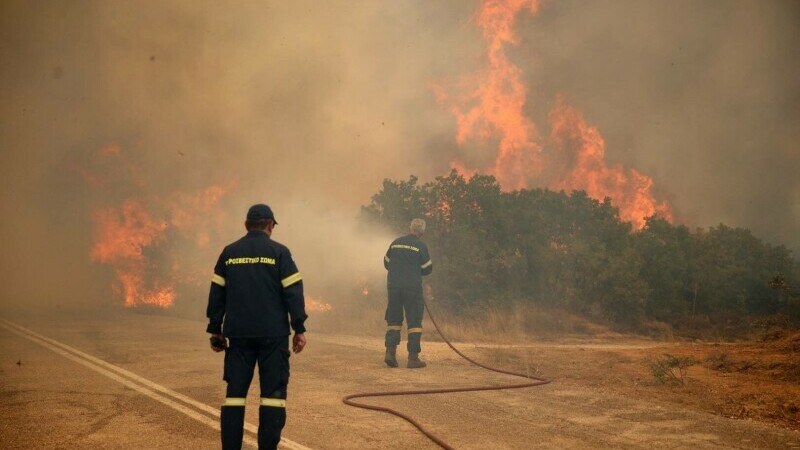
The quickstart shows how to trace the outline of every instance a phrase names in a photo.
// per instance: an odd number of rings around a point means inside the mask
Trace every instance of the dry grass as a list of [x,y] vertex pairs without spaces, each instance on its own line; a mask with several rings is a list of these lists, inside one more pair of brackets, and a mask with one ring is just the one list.
[[585,336],[590,335],[594,336],[614,334],[608,328],[566,311],[553,309],[543,309],[525,304],[518,303],[507,306],[487,306],[473,309],[458,316],[449,315],[438,309],[434,304],[431,308],[436,319],[444,334],[451,340],[470,342],[520,343],[535,337],[552,337]]
[[[576,315],[562,310],[543,309],[521,303],[507,306],[487,306],[473,308],[455,315],[434,303],[429,305],[433,314],[443,333],[451,340],[467,342],[510,343],[524,342],[535,337],[594,336],[603,336],[616,335],[607,328]],[[309,326],[313,329],[324,332],[374,336],[382,336],[385,330],[385,315],[386,300],[377,296],[367,296],[336,303],[331,311],[310,313]],[[427,339],[440,339],[427,313],[423,321]]]

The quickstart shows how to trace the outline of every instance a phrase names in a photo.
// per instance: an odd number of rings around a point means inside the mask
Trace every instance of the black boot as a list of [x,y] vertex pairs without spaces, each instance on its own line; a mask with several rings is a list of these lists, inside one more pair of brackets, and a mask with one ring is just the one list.
[[396,352],[397,346],[387,346],[386,349],[385,357],[384,361],[386,365],[393,368],[398,367],[398,363],[396,357]]
[[417,353],[409,353],[409,357],[407,365],[407,368],[422,368],[426,367],[427,364],[423,361],[419,359],[419,354]]

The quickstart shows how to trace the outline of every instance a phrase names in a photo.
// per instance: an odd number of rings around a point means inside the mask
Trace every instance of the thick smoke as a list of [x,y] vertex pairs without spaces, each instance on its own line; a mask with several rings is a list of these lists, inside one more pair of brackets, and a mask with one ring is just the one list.
[[[478,2],[388,2],[358,1],[323,2],[310,1],[237,3],[202,1],[119,2],[113,1],[0,2],[0,145],[5,173],[0,179],[2,220],[0,267],[8,283],[3,303],[45,301],[79,303],[108,297],[109,269],[89,262],[93,207],[117,204],[132,196],[166,197],[176,192],[196,192],[214,184],[235,186],[217,208],[231,223],[216,235],[218,248],[241,234],[243,214],[249,204],[262,201],[272,204],[280,221],[275,238],[292,247],[311,288],[321,296],[340,279],[381,277],[381,254],[390,236],[367,234],[353,225],[359,208],[377,191],[383,178],[430,177],[446,173],[452,158],[467,149],[456,148],[454,119],[436,103],[431,86],[451,84],[482,67],[485,48],[471,20]],[[798,3],[794,2],[733,2],[722,8],[715,2],[559,2],[546,2],[537,17],[519,17],[516,28],[521,42],[509,52],[529,84],[528,111],[539,122],[561,92],[606,136],[608,158],[652,175],[657,189],[672,202],[680,220],[697,227],[721,222],[750,228],[768,240],[800,247],[796,232],[800,216],[799,137]],[[118,185],[100,189],[85,178],[102,167],[97,152],[111,144],[122,149],[134,174],[120,175]]]
[[[245,208],[255,202],[270,202],[280,219],[275,238],[291,246],[310,288],[321,297],[333,281],[378,277],[388,235],[376,237],[354,226],[358,210],[379,188],[383,177],[401,178],[413,173],[429,177],[439,172],[426,150],[429,141],[450,119],[438,112],[428,86],[441,64],[426,45],[442,36],[436,7],[363,3],[278,2],[225,5],[214,2],[50,2],[38,5],[20,1],[2,3],[2,149],[7,174],[3,179],[3,272],[13,281],[3,300],[48,300],[72,303],[107,295],[112,271],[89,261],[94,209],[118,205],[132,197],[149,204],[178,192],[198,192],[210,185],[235,186],[219,204],[217,213],[229,218],[230,226],[213,235],[218,248],[241,235]],[[121,167],[111,167],[103,155],[109,146],[119,149]],[[186,250],[185,260],[197,255]],[[470,10],[460,12],[465,22]],[[210,274],[213,258],[206,263]]]

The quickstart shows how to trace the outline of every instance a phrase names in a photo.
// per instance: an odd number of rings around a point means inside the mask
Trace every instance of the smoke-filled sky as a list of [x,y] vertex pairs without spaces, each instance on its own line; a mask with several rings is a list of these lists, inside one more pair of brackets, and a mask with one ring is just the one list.
[[[435,86],[453,90],[485,65],[486,47],[474,20],[480,1],[298,1],[228,2],[206,1],[40,1],[0,1],[0,150],[4,172],[0,180],[2,223],[0,267],[11,285],[2,300],[12,302],[63,295],[79,298],[104,295],[108,274],[89,259],[96,211],[135,198],[150,204],[184,193],[191,195],[212,186],[224,186],[226,194],[212,209],[198,209],[197,214],[222,216],[222,228],[205,243],[215,252],[240,234],[247,205],[264,201],[273,206],[280,224],[274,237],[292,247],[303,271],[331,280],[362,271],[369,277],[381,272],[380,259],[390,236],[363,236],[353,230],[358,208],[379,190],[382,179],[418,175],[424,181],[448,172],[451,161],[486,149],[455,144],[456,120],[434,97]],[[559,93],[606,137],[606,158],[653,177],[655,194],[672,205],[677,220],[694,228],[725,224],[750,228],[763,239],[800,249],[800,31],[800,3],[793,1],[732,1],[551,0],[543,3],[537,15],[520,11],[514,29],[518,42],[506,50],[528,88],[524,112],[537,124],[543,124]],[[200,262],[210,273],[214,261]]]

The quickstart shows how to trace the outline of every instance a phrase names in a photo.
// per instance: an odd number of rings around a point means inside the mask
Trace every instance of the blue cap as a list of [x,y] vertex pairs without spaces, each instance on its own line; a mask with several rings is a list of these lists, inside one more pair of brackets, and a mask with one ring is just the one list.
[[277,225],[277,222],[272,211],[270,207],[264,204],[257,204],[250,207],[248,211],[246,221],[254,221],[270,219]]

